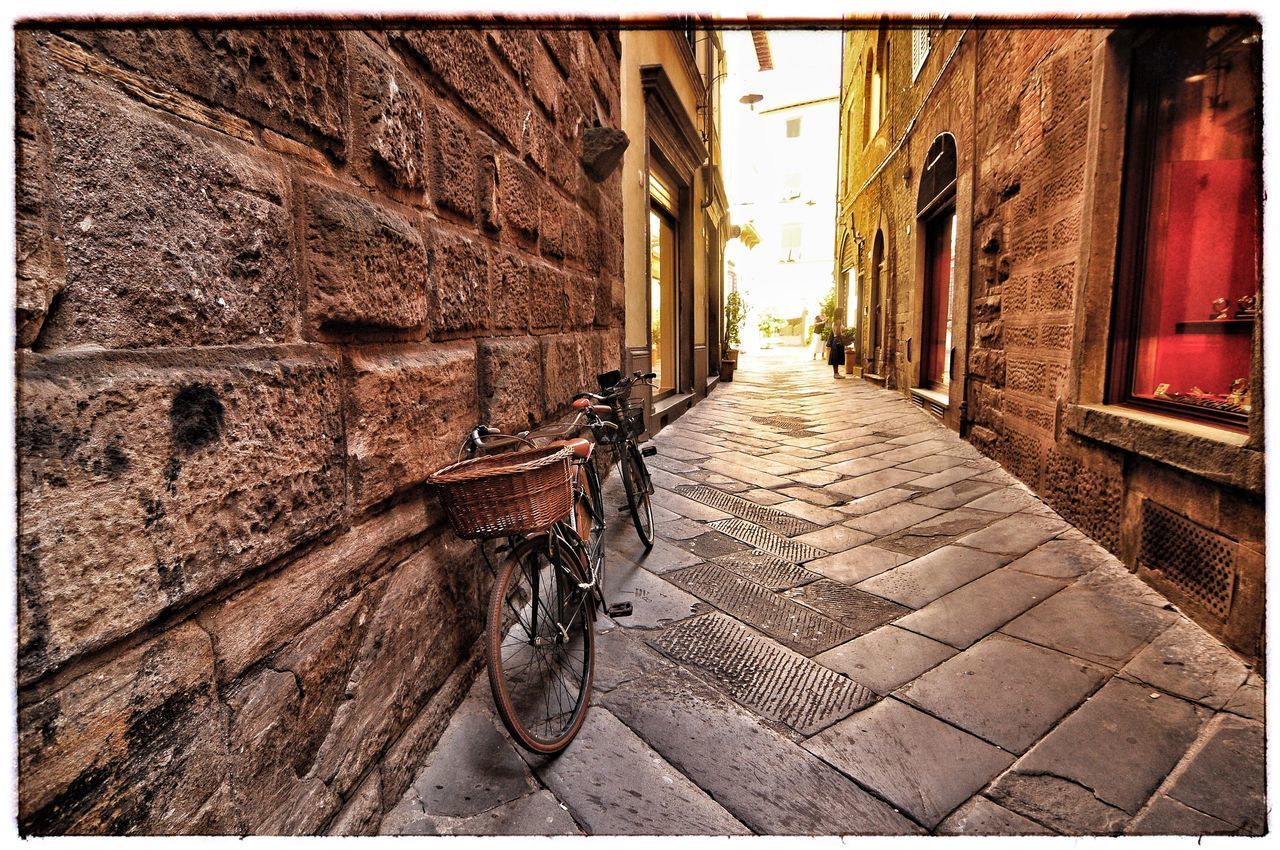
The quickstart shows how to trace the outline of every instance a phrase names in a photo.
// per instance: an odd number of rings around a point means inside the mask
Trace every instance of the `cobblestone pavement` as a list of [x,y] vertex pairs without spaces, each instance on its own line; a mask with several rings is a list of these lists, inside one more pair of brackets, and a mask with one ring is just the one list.
[[[653,466],[658,542],[646,557],[623,514],[610,530],[608,568],[612,599],[633,601],[634,617],[599,623],[595,701],[580,737],[556,760],[535,759],[516,750],[495,718],[483,676],[383,830],[396,833],[991,834],[1261,834],[1265,829],[1263,679],[990,460],[899,396],[852,379],[838,381],[795,349],[747,355],[736,378],[659,435]],[[621,504],[615,475],[606,493]]]

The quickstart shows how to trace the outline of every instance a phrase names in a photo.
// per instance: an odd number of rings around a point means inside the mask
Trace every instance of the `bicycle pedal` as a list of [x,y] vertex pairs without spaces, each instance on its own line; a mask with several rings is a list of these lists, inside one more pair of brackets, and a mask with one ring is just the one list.
[[658,451],[657,446],[646,446],[641,448],[641,455],[644,457],[651,457],[657,455]]
[[619,618],[631,616],[633,611],[631,602],[621,602],[608,605],[606,612],[610,617]]
[[630,510],[630,506],[624,505],[617,508],[617,512],[621,514],[622,513],[626,513]]

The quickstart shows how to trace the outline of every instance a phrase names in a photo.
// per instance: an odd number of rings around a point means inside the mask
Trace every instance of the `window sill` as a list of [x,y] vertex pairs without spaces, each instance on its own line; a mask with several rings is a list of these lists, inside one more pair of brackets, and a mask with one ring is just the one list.
[[1260,495],[1264,492],[1265,461],[1262,453],[1246,448],[1247,435],[1226,429],[1114,405],[1069,405],[1066,412],[1066,429],[1075,435],[1162,463],[1205,479]]

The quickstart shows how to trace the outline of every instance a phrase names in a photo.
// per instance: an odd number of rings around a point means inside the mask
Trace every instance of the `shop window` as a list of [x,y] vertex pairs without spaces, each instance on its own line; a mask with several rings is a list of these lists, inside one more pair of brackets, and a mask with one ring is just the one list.
[[1217,26],[1165,30],[1135,45],[1133,54],[1109,400],[1242,427],[1251,408],[1250,385],[1252,340],[1260,285],[1260,35],[1255,26]]
[[676,352],[676,298],[679,264],[675,197],[670,185],[652,172],[649,179],[650,193],[649,232],[650,326],[651,370],[655,373],[656,399],[674,392],[677,373]]
[[802,175],[798,172],[791,172],[784,175],[783,184],[783,200],[791,200],[799,198],[801,194]]
[[920,387],[945,390],[951,381],[952,326],[955,273],[955,246],[957,219],[955,210],[956,148],[954,137],[946,132],[936,137],[926,154],[921,173],[917,210],[923,236],[925,261],[921,332]]

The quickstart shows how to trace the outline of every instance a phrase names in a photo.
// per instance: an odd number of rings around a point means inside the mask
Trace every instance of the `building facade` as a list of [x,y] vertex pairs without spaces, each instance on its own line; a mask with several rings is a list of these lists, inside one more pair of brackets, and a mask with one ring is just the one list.
[[622,365],[622,175],[589,158],[586,141],[621,124],[617,25],[589,29],[327,28],[80,27],[62,20],[54,30],[29,22],[16,33],[18,279],[16,328],[18,825],[23,834],[372,834],[399,799],[483,664],[482,621],[490,572],[475,545],[452,534],[425,478],[456,457],[463,438],[479,422],[516,430],[557,417],[597,373]]
[[872,23],[847,30],[842,75],[839,213],[834,253],[841,276],[839,304],[860,327],[857,353],[864,378],[902,393],[1001,462],[1058,510],[1239,652],[1255,658],[1263,652],[1264,522],[1260,241],[1260,29],[1254,19],[1133,20],[1118,27],[1054,29],[919,20]]
[[723,77],[724,53],[719,34],[688,19],[684,28],[623,30],[621,34],[621,126],[630,140],[621,167],[623,202],[626,369],[657,373],[656,386],[647,403],[648,432],[655,433],[704,397],[718,381],[722,334],[723,256],[728,224],[720,155],[720,83]]

